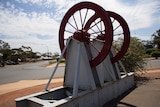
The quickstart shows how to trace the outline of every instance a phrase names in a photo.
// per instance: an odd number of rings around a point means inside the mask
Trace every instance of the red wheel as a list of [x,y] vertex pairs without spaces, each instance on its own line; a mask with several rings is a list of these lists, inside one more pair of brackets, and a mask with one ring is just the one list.
[[[71,8],[68,11],[65,15],[61,23],[59,33],[59,43],[61,51],[63,50],[66,44],[67,39],[70,37],[71,37],[80,41],[81,42],[83,42],[88,45],[92,45],[92,43],[93,39],[97,37],[98,35],[103,34],[105,38],[104,40],[105,42],[101,50],[99,50],[97,55],[93,57],[92,54],[90,60],[90,64],[92,67],[97,65],[102,62],[107,55],[110,49],[110,47],[112,43],[112,27],[110,18],[107,18],[105,10],[101,7],[96,4],[89,2],[82,2],[75,5]],[[97,18],[97,19],[92,25],[86,26],[86,23],[88,23],[88,21],[92,16],[96,16]],[[95,27],[99,30],[91,33],[89,31],[93,30]],[[91,50],[86,47],[87,51],[90,51]],[[66,54],[65,52],[64,56],[64,58]],[[91,52],[87,52],[89,53]]]
[[[112,63],[114,63],[121,59],[123,57],[127,50],[129,46],[130,40],[130,33],[129,28],[125,20],[119,15],[113,12],[107,11],[106,12],[106,16],[109,16],[105,18],[111,17],[110,18],[112,22],[113,30],[113,41],[114,41],[120,37],[123,39],[123,42],[121,47],[119,51],[117,52],[116,53],[111,59]],[[97,21],[97,16],[95,15],[93,16],[89,19],[89,20],[86,25],[87,27],[91,25],[96,19]],[[96,39],[100,40],[104,40],[104,38],[105,40],[104,35],[100,34]],[[107,52],[106,54],[108,54]]]
[[121,59],[125,54],[126,53],[129,46],[130,40],[130,33],[129,28],[125,20],[119,15],[113,12],[107,11],[107,12],[111,19],[113,28],[113,40],[114,42],[118,40],[119,38],[123,39],[123,42],[119,51],[116,52],[116,55],[111,58],[112,63],[114,63]]

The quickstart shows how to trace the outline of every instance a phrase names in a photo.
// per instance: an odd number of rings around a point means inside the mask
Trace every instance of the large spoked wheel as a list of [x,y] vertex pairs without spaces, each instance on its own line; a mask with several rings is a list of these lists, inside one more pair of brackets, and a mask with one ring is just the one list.
[[[130,33],[129,28],[125,20],[119,15],[113,12],[107,11],[106,12],[106,16],[109,16],[105,18],[111,17],[110,18],[112,23],[113,29],[113,43],[114,43],[119,39],[123,39],[122,42],[123,40],[122,46],[121,44],[120,50],[117,51],[115,55],[113,55],[111,59],[112,63],[114,63],[121,59],[123,57],[127,50],[129,46],[130,40]],[[86,25],[87,27],[91,25],[92,25],[92,23],[96,20],[97,20],[98,17],[95,15],[91,17],[88,21]],[[104,40],[104,35],[102,35],[100,34],[96,39],[97,41]]]
[[[61,51],[63,50],[66,45],[67,39],[71,37],[72,38],[77,39],[77,40],[93,47],[95,46],[92,44],[93,39],[97,38],[98,36],[103,34],[104,36],[103,46],[99,51],[97,48],[98,52],[98,53],[95,57],[91,56],[90,61],[90,65],[93,67],[97,65],[103,61],[107,55],[109,53],[112,42],[112,37],[113,33],[112,30],[113,30],[110,18],[106,16],[106,14],[105,10],[101,7],[93,3],[89,2],[82,2],[75,5],[71,8],[68,11],[65,15],[61,23],[59,33],[59,43]],[[96,16],[98,18],[92,22],[95,23],[86,27],[86,23],[88,23],[88,21],[92,16]],[[97,28],[98,30],[91,33],[89,31],[93,30],[93,28]],[[64,57],[66,57],[66,53],[65,52]],[[90,49],[86,50],[89,51],[89,50]]]
[[126,53],[130,43],[130,33],[129,28],[125,20],[119,15],[113,12],[107,11],[107,12],[111,19],[113,28],[113,45],[114,43],[118,45],[119,45],[119,42],[119,41],[117,40],[122,39],[123,43],[120,43],[121,45],[120,50],[117,51],[115,55],[111,58],[112,63],[114,63],[121,59],[125,54]]

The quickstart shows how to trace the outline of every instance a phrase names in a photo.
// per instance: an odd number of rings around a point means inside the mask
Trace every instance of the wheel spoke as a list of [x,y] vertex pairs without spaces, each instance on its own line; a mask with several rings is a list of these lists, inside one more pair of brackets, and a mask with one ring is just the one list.
[[114,34],[114,36],[118,36],[123,34],[124,36],[124,33],[120,33],[118,34]]
[[101,20],[95,23],[93,24],[95,25],[90,26],[88,29],[88,30],[92,28],[97,25],[97,24],[101,22]]
[[82,27],[81,25],[82,29],[83,28],[82,17],[81,10],[79,10],[80,18]]
[[[99,31],[100,33],[101,31],[99,27],[95,22],[94,20],[94,22],[96,26]],[[102,33],[101,32],[101,34],[102,34]]]
[[100,26],[101,32],[102,30],[102,23],[101,21]]
[[105,41],[106,40],[102,40],[98,39],[94,36],[91,36],[95,38],[88,37],[90,38],[88,39],[92,39],[93,41],[93,39],[99,42],[100,42],[104,43]]
[[112,31],[114,31],[120,27],[121,25],[120,24]]
[[82,27],[83,29],[87,16],[88,12],[88,8],[86,11],[86,12],[83,23],[82,22]]
[[64,31],[67,32],[71,34],[75,34],[73,32],[66,30]]
[[67,23],[70,25],[77,31],[78,29],[75,27],[69,22]]
[[78,26],[76,21],[74,15],[72,15],[73,18],[77,29],[78,31]]
[[89,34],[97,34],[98,36],[98,33],[103,34],[102,32],[106,31],[105,30],[101,31],[95,31],[92,29],[90,29],[94,32]]
[[90,42],[89,45],[90,43],[90,47],[91,46],[99,53],[102,51],[98,49],[94,46],[94,44]]
[[113,19],[112,24],[114,23],[115,19]]

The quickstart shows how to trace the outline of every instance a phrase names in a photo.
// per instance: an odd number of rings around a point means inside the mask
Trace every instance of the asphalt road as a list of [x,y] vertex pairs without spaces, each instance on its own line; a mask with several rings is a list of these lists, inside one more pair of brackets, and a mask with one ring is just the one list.
[[[34,79],[32,80],[41,79],[47,79],[47,78],[49,79],[54,69],[54,67],[48,68],[47,69],[44,65],[48,64],[48,61],[40,61],[42,62],[31,63],[19,65],[8,65],[4,67],[0,67],[0,84],[3,84],[15,82],[22,80],[30,80]],[[57,71],[56,72],[54,77],[57,77],[64,76],[64,67],[58,67]]]
[[146,63],[146,68],[151,69],[153,69],[160,68],[160,60],[159,59],[157,60],[147,60],[146,62],[147,64]]
[[[42,62],[31,63],[19,65],[9,65],[4,67],[0,67],[0,84],[3,84],[15,82],[22,80],[30,80],[34,79],[32,80],[41,79],[47,79],[47,78],[49,79],[54,69],[54,67],[48,68],[44,67],[44,65],[48,64],[48,61],[40,61]],[[160,68],[160,60],[150,60],[145,62],[147,62],[146,68]],[[65,76],[64,75],[64,69],[66,68],[62,67],[58,67],[57,72],[56,70],[55,77]]]

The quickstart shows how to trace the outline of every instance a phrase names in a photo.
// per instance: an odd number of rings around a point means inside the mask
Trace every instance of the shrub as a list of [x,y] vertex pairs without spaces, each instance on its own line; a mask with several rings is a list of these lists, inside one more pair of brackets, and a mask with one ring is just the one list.
[[151,56],[156,58],[156,60],[159,56],[160,58],[160,51],[155,51],[151,53]]
[[151,54],[152,52],[157,51],[159,50],[155,48],[149,48],[151,49],[146,49],[146,54],[152,55]]
[[[121,60],[127,72],[132,71],[142,71],[143,74],[143,72],[145,68],[144,68],[146,63],[145,62],[143,59],[145,54],[145,48],[140,39],[139,39],[135,37],[131,37],[130,44],[130,45],[126,53]],[[124,40],[118,39],[121,41],[122,41]],[[118,45],[117,48],[119,45],[118,43]],[[120,42],[122,43],[124,42]]]

